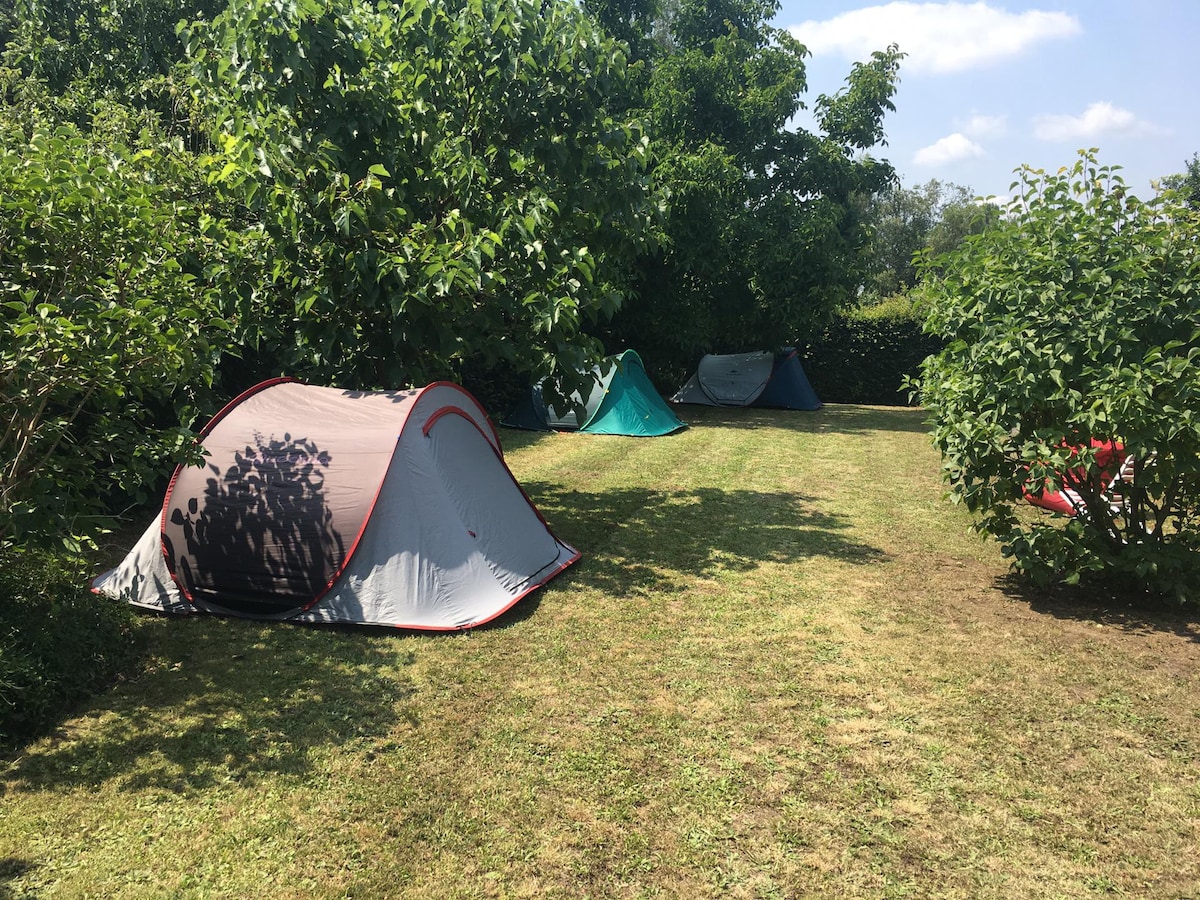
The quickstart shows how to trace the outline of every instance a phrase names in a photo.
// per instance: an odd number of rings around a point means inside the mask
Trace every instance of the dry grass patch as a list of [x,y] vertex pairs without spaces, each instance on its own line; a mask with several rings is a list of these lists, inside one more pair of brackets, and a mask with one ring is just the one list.
[[505,432],[509,463],[558,534],[584,550],[585,560],[495,625],[455,637],[307,628],[216,620],[143,620],[155,652],[152,668],[4,764],[0,826],[0,896],[221,897],[974,897],[1189,896],[1200,893],[1198,630],[1190,618],[1049,596],[1017,596],[996,550],[965,533],[967,518],[943,500],[937,461],[915,411],[832,406],[816,413],[689,410],[690,430],[657,440]]

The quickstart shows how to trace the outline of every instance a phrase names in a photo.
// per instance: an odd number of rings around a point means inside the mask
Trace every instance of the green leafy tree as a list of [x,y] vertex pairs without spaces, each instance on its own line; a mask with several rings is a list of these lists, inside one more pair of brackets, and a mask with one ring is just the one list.
[[17,22],[16,11],[10,7],[0,9],[0,54],[10,45]]
[[[227,0],[53,0],[16,0],[3,53],[7,64],[23,76],[36,79],[45,85],[49,96],[62,100],[73,94],[76,124],[87,125],[90,100],[99,97],[115,98],[134,108],[152,108],[169,120],[188,118],[172,75],[185,56],[184,45],[176,30],[181,22],[211,17],[225,8]],[[0,12],[0,38],[4,38],[4,14]]]
[[[1194,602],[1200,599],[1200,263],[1200,217],[1174,200],[1139,201],[1089,150],[1070,168],[1051,175],[1027,168],[1020,171],[1020,195],[998,226],[968,240],[948,258],[933,261],[941,271],[928,285],[933,307],[928,328],[950,341],[945,350],[924,363],[919,397],[930,413],[953,496],[980,514],[979,529],[998,538],[1016,566],[1038,580],[1103,578],[1138,585]],[[1075,488],[1086,505],[1086,513],[1070,519],[1017,513],[1024,492],[1038,493],[1042,486]],[[1123,502],[1111,504],[1096,445],[1116,441],[1136,462],[1130,477],[1116,488]]]
[[664,4],[656,0],[587,0],[582,5],[583,9],[612,37],[626,44],[629,48],[631,61],[636,62],[645,60],[655,54],[656,28],[662,17]]
[[209,381],[225,334],[205,272],[206,261],[216,260],[229,244],[215,222],[177,189],[190,180],[182,161],[167,148],[148,147],[134,152],[108,141],[99,142],[71,126],[2,122],[0,132],[0,409],[0,545],[85,537],[103,523],[113,492],[132,500],[186,449],[190,433],[176,424],[193,419],[196,390]]
[[657,148],[654,176],[669,191],[671,210],[666,249],[641,257],[636,302],[625,306],[607,337],[610,343],[635,344],[662,365],[682,370],[701,353],[798,342],[852,293],[861,277],[861,251],[866,235],[849,201],[853,193],[877,191],[893,177],[890,167],[860,154],[882,140],[881,117],[890,109],[901,54],[893,47],[854,67],[843,92],[818,98],[815,109],[823,134],[793,129],[789,123],[803,106],[806,50],[785,31],[767,24],[779,7],[771,0],[678,0],[660,10],[645,101]]
[[917,281],[916,256],[928,246],[930,234],[937,223],[942,184],[933,179],[926,184],[909,189],[895,184],[870,198],[866,215],[871,234],[868,249],[868,278],[864,290],[873,300],[900,293],[912,287]]
[[952,197],[940,207],[938,220],[928,235],[928,252],[934,256],[952,252],[969,236],[981,233],[999,223],[1001,216],[1001,208],[990,200],[971,197],[967,189],[951,185]]
[[1184,202],[1193,209],[1200,209],[1200,154],[1194,154],[1191,160],[1187,161],[1185,172],[1169,176],[1163,179],[1163,187],[1179,192]]
[[978,233],[998,221],[1000,212],[996,205],[976,200],[969,188],[935,180],[908,189],[894,184],[868,199],[864,215],[871,233],[867,251],[867,277],[863,292],[867,299],[876,300],[907,291],[916,285],[918,279],[917,256],[927,250],[937,256],[955,249],[968,235]]
[[417,0],[381,5],[358,0],[277,4],[268,0],[239,0],[210,25],[200,24],[187,36],[195,68],[194,88],[213,122],[216,151],[205,164],[224,197],[243,203],[253,228],[265,235],[262,284],[230,312],[241,339],[288,370],[351,386],[395,386],[456,376],[467,362],[535,374],[584,369],[603,352],[583,327],[612,314],[621,303],[631,258],[652,238],[660,209],[648,184],[649,142],[637,122],[608,115],[608,99],[627,90],[625,54],[572,4],[505,0],[474,0],[435,4]]

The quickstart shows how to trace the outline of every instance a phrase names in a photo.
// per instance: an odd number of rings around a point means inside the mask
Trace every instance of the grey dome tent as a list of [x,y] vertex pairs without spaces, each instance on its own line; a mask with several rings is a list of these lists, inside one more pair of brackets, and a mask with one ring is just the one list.
[[532,430],[577,430],[585,433],[636,436],[661,436],[673,433],[686,427],[657,392],[649,380],[640,356],[632,349],[608,358],[607,365],[593,369],[593,386],[587,397],[576,396],[585,410],[582,425],[574,408],[561,412],[543,396],[541,381],[524,395],[516,407],[500,424]]
[[795,349],[787,348],[778,353],[760,352],[726,355],[704,355],[692,377],[672,398],[672,402],[716,406],[748,406],[803,410],[818,410],[822,405],[808,380]]
[[226,406],[202,431],[203,465],[179,467],[170,481],[161,516],[153,521],[121,564],[94,580],[92,589],[147,608],[177,613],[206,612],[243,617],[315,623],[355,623],[438,630],[462,629],[490,621],[580,558],[578,551],[557,539],[505,465],[496,430],[472,395],[456,385],[441,382],[413,391],[354,392],[278,379],[253,387]]

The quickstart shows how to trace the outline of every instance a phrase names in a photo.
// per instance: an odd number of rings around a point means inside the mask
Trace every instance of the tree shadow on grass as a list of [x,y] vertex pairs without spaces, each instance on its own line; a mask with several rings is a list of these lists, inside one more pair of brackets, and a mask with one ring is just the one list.
[[865,435],[872,432],[901,432],[927,434],[931,431],[925,421],[927,412],[918,408],[896,407],[874,407],[845,404],[828,404],[817,410],[805,411],[753,408],[708,407],[693,405],[677,405],[673,407],[681,420],[692,426],[742,428],[770,428],[810,434],[832,433],[852,435]]
[[860,566],[885,560],[886,553],[851,537],[847,518],[819,510],[811,500],[793,493],[702,488],[686,490],[625,489],[588,492],[544,482],[526,482],[524,488],[559,536],[583,552],[583,560],[567,572],[566,579],[616,596],[645,591],[682,591],[684,578],[709,576],[718,571],[748,572],[768,563],[786,563],[817,555]]
[[36,864],[27,860],[15,857],[0,858],[0,900],[7,900],[19,897],[30,896],[24,893],[16,894],[10,889],[9,884],[36,868]]
[[313,752],[324,747],[387,735],[405,715],[402,701],[416,690],[401,668],[415,659],[396,649],[394,635],[322,628],[284,627],[245,620],[198,616],[192,618],[148,617],[142,625],[152,637],[154,663],[137,678],[102,696],[88,713],[48,739],[28,745],[0,776],[16,789],[65,789],[114,783],[124,790],[160,789],[181,794],[232,782],[250,782],[267,774],[302,775],[312,769]]
[[1146,594],[1135,594],[1104,586],[1037,586],[1019,574],[1009,573],[996,579],[996,588],[1012,600],[1026,604],[1035,612],[1051,616],[1058,619],[1112,627],[1133,634],[1169,633],[1200,644],[1200,614]]
[[[419,726],[404,702],[416,690],[403,668],[415,661],[413,653],[398,650],[394,633],[350,628],[287,627],[242,619],[199,616],[191,618],[147,617],[141,625],[151,640],[154,664],[137,678],[102,696],[92,709],[50,739],[30,744],[0,774],[13,790],[113,786],[125,790],[198,791],[229,783],[252,783],[264,776],[305,776],[323,748],[386,737],[402,721]],[[564,573],[563,579],[619,597],[646,591],[680,591],[686,580],[723,571],[749,572],[767,563],[788,563],[817,555],[860,566],[886,559],[884,552],[851,537],[846,518],[819,510],[811,500],[793,493],[702,488],[689,490],[627,489],[585,492],[546,482],[526,482],[525,489],[560,536],[584,552],[584,560]],[[497,620],[494,627],[510,627],[537,611],[539,590]]]

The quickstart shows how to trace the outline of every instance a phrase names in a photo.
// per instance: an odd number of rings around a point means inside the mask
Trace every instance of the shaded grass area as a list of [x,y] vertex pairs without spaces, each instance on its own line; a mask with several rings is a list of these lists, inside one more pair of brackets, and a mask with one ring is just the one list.
[[140,655],[133,609],[117,601],[101,602],[87,590],[90,566],[49,551],[30,549],[22,552],[0,549],[0,753],[45,732],[47,726],[59,721],[74,704],[85,701],[137,670]]
[[465,634],[440,636],[201,619],[140,618],[153,662],[137,681],[115,687],[49,737],[25,747],[0,768],[0,896],[337,897],[973,897],[1190,896],[1200,892],[1200,809],[1199,628],[1179,614],[1017,593],[996,550],[966,534],[967,518],[942,498],[937,462],[915,410],[830,406],[816,413],[686,409],[687,432],[657,440],[503,432],[510,466],[557,533],[584,551],[584,560],[494,624]]

